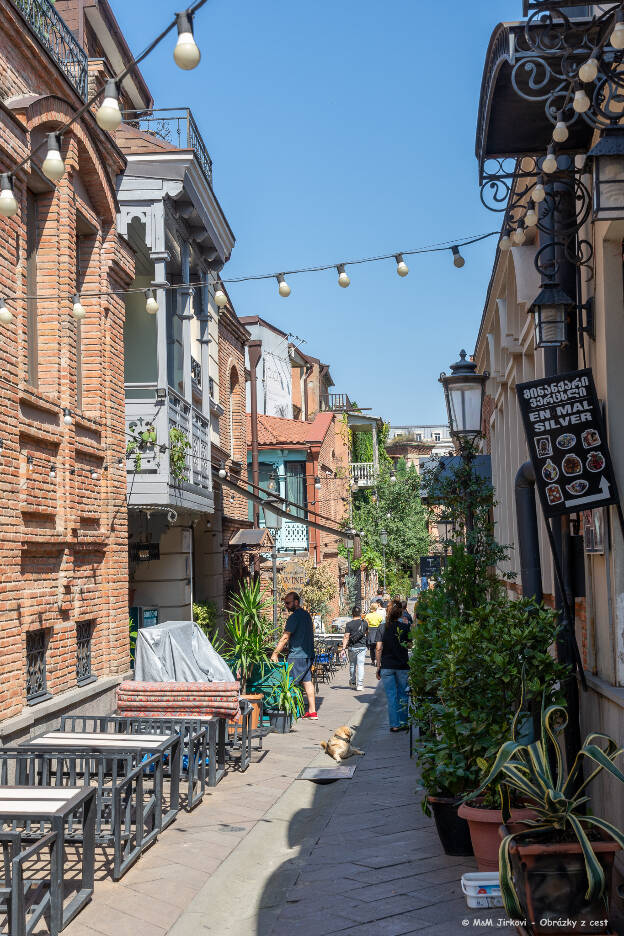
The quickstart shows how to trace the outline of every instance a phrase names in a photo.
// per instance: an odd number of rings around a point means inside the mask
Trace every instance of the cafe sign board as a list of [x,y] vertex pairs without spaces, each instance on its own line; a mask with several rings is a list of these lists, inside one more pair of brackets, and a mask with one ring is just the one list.
[[589,510],[617,503],[619,499],[604,427],[591,369],[582,370],[544,378],[516,385],[517,393],[531,459],[535,470],[536,482],[545,516],[550,517]]
[[440,575],[441,571],[441,558],[438,554],[434,556],[426,556],[420,557],[420,573],[421,577],[431,578]]
[[307,575],[305,567],[299,562],[295,560],[291,560],[286,563],[281,572],[282,585],[285,591],[289,591],[300,592],[305,586],[307,582]]

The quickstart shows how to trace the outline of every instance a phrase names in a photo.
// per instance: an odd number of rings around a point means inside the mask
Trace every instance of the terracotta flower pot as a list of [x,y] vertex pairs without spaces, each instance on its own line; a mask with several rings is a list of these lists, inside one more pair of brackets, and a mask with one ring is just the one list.
[[[502,822],[501,810],[484,808],[463,802],[458,808],[458,815],[468,822],[474,854],[480,871],[499,871],[498,855],[500,842],[498,829]],[[510,826],[513,832],[522,830],[522,821],[536,818],[536,811],[526,808],[517,808],[512,810]]]
[[[576,842],[557,843],[539,842],[532,844],[511,843],[510,856],[514,883],[524,915],[536,936],[541,934],[604,933],[609,931],[607,924],[608,914],[607,909],[615,854],[619,849],[619,845],[606,837],[599,841],[592,841],[592,848],[605,873],[606,885],[606,901],[600,898],[589,904],[584,897],[587,887],[585,863],[580,845]],[[508,826],[501,826],[498,834],[502,837],[511,831]]]
[[249,701],[252,705],[251,722],[252,731],[259,727],[263,699],[264,697],[262,693],[256,694],[242,694],[241,697]]
[[458,806],[454,798],[430,795],[427,798],[432,810],[438,834],[445,853],[452,856],[471,856],[473,852],[468,825],[464,818],[458,817]]

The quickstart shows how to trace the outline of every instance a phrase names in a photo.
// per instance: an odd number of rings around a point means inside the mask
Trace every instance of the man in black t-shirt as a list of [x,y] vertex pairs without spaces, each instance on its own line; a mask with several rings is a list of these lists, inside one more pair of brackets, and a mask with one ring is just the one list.
[[367,646],[368,623],[362,616],[360,606],[353,606],[352,611],[352,620],[346,624],[342,648],[342,654],[348,648],[349,653],[350,673],[349,686],[363,691],[364,669]]

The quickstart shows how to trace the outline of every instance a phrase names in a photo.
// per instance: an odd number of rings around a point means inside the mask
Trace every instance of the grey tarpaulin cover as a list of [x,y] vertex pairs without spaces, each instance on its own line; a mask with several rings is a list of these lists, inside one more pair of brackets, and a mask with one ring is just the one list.
[[235,678],[228,666],[199,627],[193,621],[170,621],[162,624],[138,630],[135,659],[135,680],[150,682],[234,682]]

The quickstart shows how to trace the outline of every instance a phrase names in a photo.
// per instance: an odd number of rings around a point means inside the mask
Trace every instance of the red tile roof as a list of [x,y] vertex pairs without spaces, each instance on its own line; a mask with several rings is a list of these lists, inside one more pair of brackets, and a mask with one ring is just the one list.
[[[334,417],[332,413],[318,413],[312,422],[307,422],[263,415],[258,415],[258,431],[259,445],[267,447],[272,446],[293,446],[305,448],[309,445],[322,442]],[[249,447],[251,438],[251,416],[247,414],[247,437]]]

